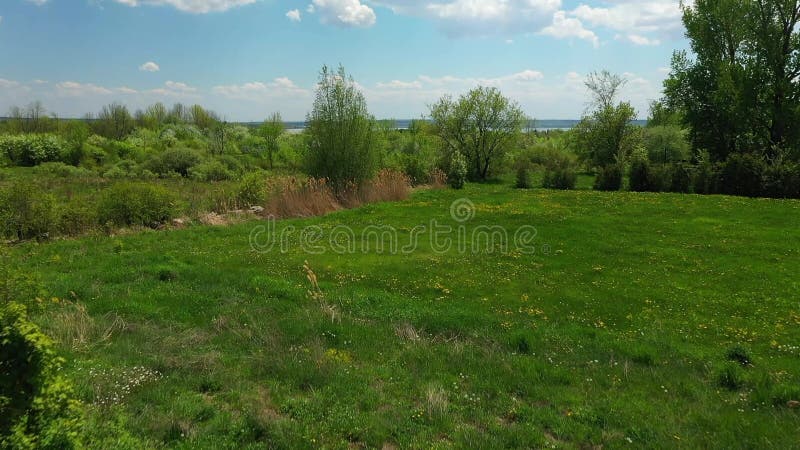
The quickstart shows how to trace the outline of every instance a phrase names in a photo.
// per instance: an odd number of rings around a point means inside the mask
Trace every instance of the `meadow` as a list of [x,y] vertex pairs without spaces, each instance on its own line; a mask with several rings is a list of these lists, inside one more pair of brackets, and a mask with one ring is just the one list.
[[417,189],[408,201],[379,203],[314,218],[278,221],[277,230],[317,226],[327,238],[337,225],[350,227],[356,234],[370,225],[393,226],[405,243],[414,227],[435,221],[457,227],[449,208],[462,197],[474,203],[474,217],[463,224],[469,231],[481,226],[536,227],[535,253],[484,247],[477,252],[435,251],[426,239],[410,254],[363,252],[309,254],[301,248],[298,234],[291,234],[286,251],[253,251],[249,236],[260,220],[223,227],[196,226],[175,230],[19,244],[9,249],[12,260],[25,273],[36,273],[46,293],[34,318],[68,361],[63,370],[87,408],[87,437],[93,448],[672,448],[789,448],[797,444],[800,391],[800,307],[797,302],[800,274],[799,201],[674,194],[513,189],[506,183],[468,185],[462,191]]

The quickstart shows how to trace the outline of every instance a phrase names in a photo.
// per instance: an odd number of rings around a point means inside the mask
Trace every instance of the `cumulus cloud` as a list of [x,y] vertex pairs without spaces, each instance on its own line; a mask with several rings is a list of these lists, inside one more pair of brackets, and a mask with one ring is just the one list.
[[175,92],[188,93],[196,92],[197,89],[186,84],[181,82],[167,81],[165,84],[166,88]]
[[113,94],[111,90],[107,88],[90,83],[82,83],[71,81],[65,81],[56,84],[56,87],[59,94],[63,96],[75,97],[89,95],[106,95]]
[[218,95],[229,99],[233,99],[257,101],[276,97],[299,96],[305,96],[310,94],[310,91],[299,87],[290,79],[286,77],[279,77],[270,82],[266,83],[257,81],[236,85],[222,85],[213,87],[212,92]]
[[553,16],[552,24],[542,29],[540,34],[551,36],[559,39],[576,38],[589,41],[595,48],[599,47],[599,38],[594,32],[585,28],[580,20],[567,17],[565,11],[558,11]]
[[5,89],[16,87],[20,85],[20,83],[19,82],[0,78],[0,88]]
[[570,12],[571,15],[592,26],[602,27],[618,32],[622,35],[628,37],[628,41],[638,45],[655,45],[656,40],[651,37],[645,37],[646,34],[655,34],[659,36],[676,37],[680,35],[683,28],[681,20],[682,14],[679,1],[673,0],[654,0],[648,1],[626,0],[618,0],[603,6],[598,7],[582,4]]
[[138,93],[138,91],[134,89],[124,86],[123,86],[116,89],[116,92],[129,95],[136,94]]
[[300,22],[301,20],[301,14],[299,10],[298,9],[294,9],[289,11],[286,13],[286,17],[291,21],[294,22]]
[[330,24],[345,27],[370,27],[374,25],[376,21],[376,16],[374,10],[370,7],[364,4],[359,0],[313,0],[308,12],[319,14],[322,22],[326,24]]
[[411,15],[435,20],[447,34],[455,36],[528,33],[535,32],[548,24],[554,13],[560,9],[562,0],[374,0],[373,3],[390,8],[396,14]]
[[138,67],[140,71],[153,72],[158,72],[160,69],[159,65],[154,62],[150,61],[145,63]]
[[[136,7],[142,5],[167,6],[173,7],[179,11],[197,14],[203,14],[215,12],[223,12],[235,7],[247,5],[255,3],[258,0],[114,0],[118,3],[132,7]],[[34,1],[43,1],[41,0],[31,0]]]
[[617,40],[626,41],[634,44],[640,46],[655,46],[660,44],[662,42],[658,39],[652,38],[635,34],[629,34],[627,35],[618,35],[614,38]]
[[48,0],[26,0],[29,2],[34,4],[38,6],[40,6],[46,3],[47,3]]

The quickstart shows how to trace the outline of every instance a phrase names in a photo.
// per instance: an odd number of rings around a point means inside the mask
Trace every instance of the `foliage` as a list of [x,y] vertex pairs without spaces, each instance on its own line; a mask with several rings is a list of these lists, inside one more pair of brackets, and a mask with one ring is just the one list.
[[259,173],[255,172],[251,172],[242,177],[242,179],[238,185],[236,193],[236,197],[239,203],[246,206],[263,205],[266,199],[266,185],[264,177]]
[[641,137],[639,128],[631,123],[636,116],[636,112],[629,102],[621,102],[615,106],[616,98],[620,89],[627,81],[621,77],[605,71],[589,75],[586,84],[593,96],[592,101],[594,108],[591,113],[583,117],[574,130],[575,144],[579,155],[593,167],[602,167],[624,161],[634,148],[638,147]]
[[22,305],[12,302],[0,306],[0,447],[19,449],[68,449],[81,447],[78,440],[82,425],[82,417],[79,403],[75,399],[71,385],[66,381],[61,370],[64,361],[56,355],[52,341],[40,331],[38,327],[29,320],[25,309]]
[[549,168],[545,170],[543,180],[543,187],[549,189],[570,190],[575,189],[577,181],[577,173],[570,167],[556,167],[554,168]]
[[597,169],[594,184],[594,189],[602,191],[616,191],[622,189],[623,175],[623,170],[620,164],[608,164]]
[[527,167],[521,165],[516,169],[516,174],[515,187],[519,189],[527,189],[531,188],[530,177]]
[[653,187],[651,183],[653,177],[649,160],[643,157],[633,157],[631,163],[629,177],[629,186],[631,191],[638,192],[645,192],[652,191]]
[[375,144],[375,120],[369,113],[364,96],[358,89],[353,79],[346,74],[344,68],[340,66],[337,72],[331,71],[327,66],[323,66],[319,77],[313,109],[307,118],[308,145],[306,155],[306,170],[312,177],[328,179],[335,190],[341,190],[349,183],[360,184],[371,178],[375,172],[377,160]]
[[668,189],[670,192],[683,193],[688,193],[691,191],[692,181],[692,175],[689,169],[685,164],[679,162],[671,165],[671,182]]
[[281,113],[275,113],[263,122],[257,131],[258,136],[264,139],[265,143],[265,148],[267,155],[270,169],[274,169],[274,160],[276,155],[280,149],[279,139],[285,130],[285,125],[280,114]]
[[135,124],[134,120],[126,106],[118,103],[113,103],[103,107],[97,118],[92,124],[95,133],[109,139],[121,140],[128,136],[134,130]]
[[193,179],[204,181],[221,181],[233,179],[236,177],[236,173],[232,171],[218,159],[210,159],[198,164],[191,166],[188,170],[190,177]]
[[200,163],[202,158],[196,151],[184,148],[175,148],[166,150],[156,157],[148,161],[145,167],[154,173],[161,175],[167,175],[171,173],[175,173],[185,177],[189,175],[191,169],[196,165]]
[[54,135],[44,134],[25,134],[27,135],[7,136],[0,136],[0,150],[14,165],[21,166],[34,166],[45,162],[58,160],[64,151],[65,147],[64,143],[61,139]]
[[497,88],[477,87],[455,101],[450,96],[446,96],[430,107],[430,115],[434,124],[434,132],[440,138],[446,157],[459,152],[466,157],[468,168],[468,175],[471,180],[486,180],[492,173],[492,169],[517,142],[523,126],[527,118],[518,104],[503,96]]
[[691,151],[686,132],[681,126],[672,125],[661,125],[657,126],[649,126],[642,131],[642,144],[646,148],[648,156],[651,162],[661,163],[665,164],[690,160]]
[[164,223],[173,217],[173,207],[174,199],[170,192],[162,187],[143,183],[119,182],[104,192],[99,202],[98,213],[101,223],[110,222],[117,225],[136,225],[153,227]]
[[665,101],[672,109],[682,111],[691,130],[690,135],[694,148],[708,150],[714,161],[725,161],[730,154],[757,151],[761,156],[772,157],[781,149],[797,149],[800,144],[800,132],[794,124],[800,119],[800,102],[798,76],[800,72],[800,60],[796,57],[800,48],[800,15],[796,1],[774,0],[744,1],[740,0],[700,0],[683,5],[683,21],[691,47],[691,54],[681,50],[673,55],[671,75],[665,83]]
[[0,192],[0,235],[9,238],[21,240],[46,237],[53,228],[56,220],[55,211],[55,200],[53,196],[45,191],[39,186],[29,183],[18,182],[8,186]]
[[459,190],[464,187],[467,177],[468,171],[467,164],[467,160],[461,152],[455,151],[457,152],[452,153],[447,176],[448,183],[451,188]]
[[733,195],[739,195],[753,197],[761,195],[762,191],[762,176],[764,169],[764,163],[762,159],[756,155],[735,153],[730,155],[722,167],[721,174],[721,183],[722,193]]

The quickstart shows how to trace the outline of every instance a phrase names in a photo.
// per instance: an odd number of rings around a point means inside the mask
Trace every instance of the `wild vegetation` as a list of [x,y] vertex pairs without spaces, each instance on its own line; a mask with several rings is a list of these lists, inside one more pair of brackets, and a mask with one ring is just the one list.
[[[652,102],[646,127],[633,123],[640,114],[624,97],[625,78],[602,70],[586,78],[590,106],[574,130],[535,131],[519,105],[495,88],[480,86],[458,97],[443,96],[405,130],[373,116],[357,84],[343,68],[322,68],[305,130],[288,132],[279,112],[256,124],[230,124],[201,106],[155,104],[134,113],[118,102],[82,119],[57,119],[39,102],[12,109],[0,128],[0,318],[0,448],[599,448],[791,448],[797,444],[800,403],[800,313],[796,301],[800,234],[800,136],[792,125],[800,109],[799,1],[697,0],[683,9],[691,51],[675,53],[662,100]],[[443,250],[417,232],[433,223],[479,239]],[[527,228],[533,238],[521,250],[496,236]],[[277,248],[253,243],[263,231],[282,238]],[[362,241],[340,242],[352,234]]]

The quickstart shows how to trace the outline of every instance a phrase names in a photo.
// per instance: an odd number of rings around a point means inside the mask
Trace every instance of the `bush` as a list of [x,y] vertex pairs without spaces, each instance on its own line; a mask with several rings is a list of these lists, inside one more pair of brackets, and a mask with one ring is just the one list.
[[220,181],[229,180],[235,178],[235,174],[228,169],[224,164],[217,160],[209,160],[192,167],[189,171],[191,178],[202,181]]
[[102,223],[112,222],[117,225],[138,225],[154,227],[164,223],[173,217],[173,198],[169,191],[160,186],[124,182],[113,186],[103,193],[99,203],[98,217]]
[[29,184],[17,183],[0,192],[0,234],[5,237],[19,240],[46,237],[52,230],[56,222],[55,207],[56,202],[53,196],[36,186]]
[[764,195],[772,198],[800,198],[800,165],[788,162],[778,161],[766,167],[763,174],[763,191]]
[[451,158],[449,171],[447,175],[448,182],[451,188],[459,190],[463,188],[465,184],[468,171],[466,158],[459,152],[454,152]]
[[651,166],[649,184],[650,192],[662,192],[669,191],[672,184],[673,166],[670,164],[660,164]]
[[671,166],[671,182],[668,189],[670,192],[683,193],[689,193],[691,189],[691,184],[692,182],[691,175],[687,167],[681,163],[677,163]]
[[176,173],[184,177],[188,176],[190,171],[193,167],[201,162],[201,157],[193,150],[183,148],[167,149],[156,157],[152,159],[146,164],[146,168],[151,171],[162,176],[172,173]]
[[29,321],[24,307],[14,302],[0,305],[0,448],[31,449],[69,449],[79,447],[78,438],[82,425],[79,403],[75,399],[71,386],[59,374],[63,360],[56,356],[52,341],[40,331],[36,325]]
[[762,175],[764,171],[764,164],[762,160],[756,156],[751,154],[733,154],[729,156],[722,169],[721,176],[722,192],[731,195],[738,195],[752,197],[762,195]]
[[266,184],[263,176],[260,173],[252,172],[245,175],[242,179],[237,188],[236,198],[239,203],[246,206],[263,205],[266,199]]
[[638,192],[647,192],[652,190],[651,184],[652,176],[650,164],[648,160],[643,158],[634,158],[631,164],[629,176],[629,187],[631,191]]
[[690,150],[690,146],[687,136],[687,132],[679,126],[673,125],[661,125],[659,126],[648,127],[643,129],[642,138],[643,143],[650,161],[666,164],[683,161],[689,158]]
[[572,168],[556,168],[554,169],[547,169],[544,174],[543,187],[550,189],[571,190],[575,188],[577,181],[577,174]]
[[515,187],[519,189],[529,189],[531,186],[529,174],[527,168],[521,165],[517,170],[516,174],[516,178]]
[[326,178],[337,192],[351,182],[360,184],[370,179],[375,172],[377,162],[375,120],[369,113],[365,99],[352,78],[347,75],[342,67],[335,73],[325,66],[321,71],[313,109],[307,118],[308,127],[306,131],[308,142],[306,157],[306,167],[308,174],[315,178]]
[[46,174],[59,177],[68,178],[87,177],[95,175],[92,171],[81,167],[77,167],[60,162],[46,162],[34,168],[34,173],[39,174]]
[[621,189],[622,185],[623,174],[622,169],[619,164],[609,164],[598,169],[593,189],[603,191],[617,191]]
[[744,385],[744,378],[741,369],[738,364],[732,362],[725,365],[717,374],[717,385],[731,391],[735,391],[741,389]]
[[66,146],[62,140],[56,136],[45,134],[27,134],[29,135],[11,136],[4,136],[0,137],[0,152],[4,153],[14,166],[35,166],[45,162],[58,160],[61,156]]
[[71,236],[76,236],[87,232],[94,228],[97,223],[97,211],[84,202],[79,200],[73,200],[64,206],[59,213],[57,221],[57,228],[60,234]]
[[694,192],[698,194],[713,194],[719,192],[720,180],[719,170],[717,166],[710,162],[707,157],[698,162],[692,182]]

